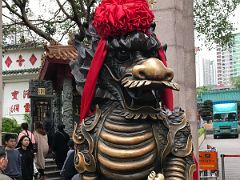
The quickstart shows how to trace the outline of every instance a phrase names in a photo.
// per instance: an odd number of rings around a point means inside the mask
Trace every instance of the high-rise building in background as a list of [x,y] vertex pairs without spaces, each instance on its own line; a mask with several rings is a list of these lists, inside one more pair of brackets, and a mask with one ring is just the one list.
[[197,47],[195,49],[195,54],[196,54],[195,58],[196,62],[196,85],[197,87],[206,86],[213,86],[217,84],[216,79],[216,60],[214,55],[213,57],[213,50],[211,50],[211,51],[205,48],[201,48]]
[[231,78],[234,77],[240,76],[240,33],[236,33],[238,34],[234,34],[232,47],[222,48],[221,46],[217,46],[217,85],[222,85],[227,86],[231,85]]
[[216,85],[216,67],[213,59],[203,59],[203,82],[204,86],[207,86]]

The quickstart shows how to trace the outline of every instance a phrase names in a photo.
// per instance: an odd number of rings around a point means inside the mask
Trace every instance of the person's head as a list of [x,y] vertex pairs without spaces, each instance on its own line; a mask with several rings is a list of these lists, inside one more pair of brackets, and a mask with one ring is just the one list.
[[67,144],[69,148],[70,149],[74,149],[74,141],[70,139]]
[[21,137],[18,142],[17,147],[21,147],[25,149],[27,149],[32,148],[29,146],[32,146],[31,140],[30,140],[29,136],[25,135]]
[[28,130],[28,123],[22,123],[21,126],[22,129],[24,130]]
[[35,129],[43,129],[43,124],[40,122],[36,122],[35,125]]
[[35,125],[35,130],[39,133],[43,135],[47,134],[46,133],[42,123],[40,122],[36,122]]
[[57,126],[58,130],[62,131],[60,130],[64,130],[65,126],[64,124],[60,124]]
[[16,147],[16,137],[17,139],[16,135],[12,134],[6,134],[4,138],[5,143],[6,147],[13,149]]
[[2,171],[6,169],[8,162],[6,151],[4,147],[2,146],[0,146],[0,170],[2,170]]

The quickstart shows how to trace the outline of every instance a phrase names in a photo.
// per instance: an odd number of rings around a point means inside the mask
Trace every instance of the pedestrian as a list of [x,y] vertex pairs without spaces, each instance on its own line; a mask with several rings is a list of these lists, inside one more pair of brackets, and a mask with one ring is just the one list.
[[12,180],[9,176],[5,175],[4,170],[5,172],[6,166],[7,168],[8,161],[5,148],[2,146],[0,146],[0,179],[3,180]]
[[55,161],[57,166],[59,170],[61,170],[67,155],[67,153],[69,149],[67,144],[70,139],[69,135],[64,131],[65,125],[61,124],[57,127],[58,129],[54,135],[53,142],[53,151],[55,155]]
[[[21,124],[22,131],[19,133],[18,138],[18,143],[21,137],[26,135],[30,138],[32,146],[32,149],[35,154],[37,151],[37,145],[33,134],[30,130],[29,132],[29,128],[28,123],[25,122]],[[34,164],[34,176],[37,177],[38,175],[39,174],[35,164],[35,161]]]
[[19,133],[18,137],[18,141],[19,141],[21,137],[25,135],[29,136],[30,139],[32,144],[35,144],[35,140],[34,136],[31,131],[29,131],[28,127],[29,129],[28,123],[24,122],[26,123],[22,123],[21,126],[22,131]]
[[75,156],[74,148],[74,144],[73,140],[69,140],[68,144],[69,148],[69,150],[67,154],[67,156],[64,162],[64,164],[60,173],[61,177],[61,180],[71,180],[71,179],[74,175],[78,173],[76,169],[75,170],[74,159],[74,154]]
[[29,136],[25,135],[23,136],[22,136],[18,142],[17,147],[17,148],[21,155],[21,161],[22,175],[22,179],[25,180],[32,180],[34,175],[34,155],[31,145],[32,147],[32,144]]
[[39,180],[45,180],[46,177],[45,176],[44,169],[45,171],[45,158],[48,153],[49,148],[48,145],[48,139],[45,131],[42,124],[39,122],[38,121],[35,125],[34,137],[35,137],[36,142],[38,145],[38,149],[36,155],[36,166],[40,175],[40,176]]
[[52,151],[53,138],[54,132],[54,125],[52,120],[51,115],[48,111],[46,114],[46,116],[43,123],[44,128],[48,137],[49,153],[53,152]]
[[6,175],[7,175],[13,179],[16,180],[20,180],[22,179],[21,162],[21,158],[20,153],[16,148],[15,150],[16,145],[16,141],[17,137],[15,135],[11,134],[6,134],[4,138],[5,144],[6,147],[5,147],[7,154],[8,163],[7,167],[5,171]]

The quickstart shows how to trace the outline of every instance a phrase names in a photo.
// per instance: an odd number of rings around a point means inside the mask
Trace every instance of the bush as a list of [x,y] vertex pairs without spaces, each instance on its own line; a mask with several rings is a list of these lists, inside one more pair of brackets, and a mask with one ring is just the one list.
[[2,120],[2,131],[4,132],[19,133],[20,133],[21,129],[20,125],[17,123],[16,119],[12,118],[3,117]]

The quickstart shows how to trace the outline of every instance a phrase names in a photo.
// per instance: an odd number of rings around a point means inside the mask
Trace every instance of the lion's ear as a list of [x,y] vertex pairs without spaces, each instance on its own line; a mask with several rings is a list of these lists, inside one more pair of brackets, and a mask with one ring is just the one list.
[[163,47],[163,48],[166,53],[167,49],[167,44],[164,44]]
[[151,33],[153,33],[155,31],[156,23],[154,22],[153,21],[150,25],[149,30],[147,30]]

